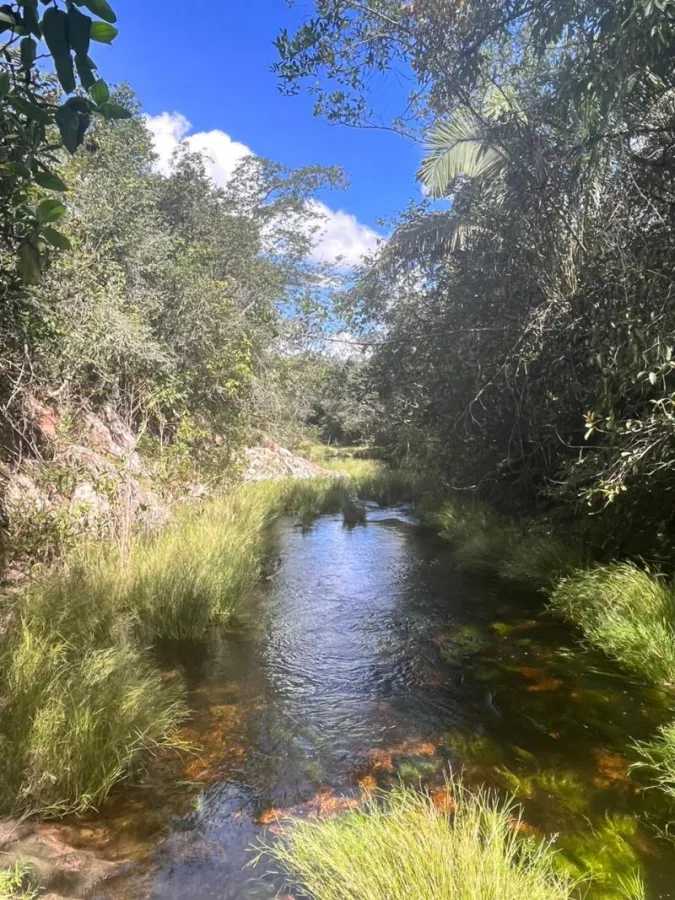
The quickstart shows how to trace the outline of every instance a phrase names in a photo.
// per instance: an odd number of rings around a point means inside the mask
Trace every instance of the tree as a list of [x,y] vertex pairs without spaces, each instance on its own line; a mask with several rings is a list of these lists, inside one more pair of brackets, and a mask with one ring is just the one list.
[[[68,188],[56,172],[61,146],[73,154],[81,145],[95,115],[110,119],[125,118],[129,112],[114,100],[105,81],[97,77],[95,63],[89,55],[91,42],[112,43],[117,34],[115,13],[106,0],[41,0],[42,11],[37,0],[18,0],[0,6],[0,33],[4,42],[0,49],[0,212],[3,222],[0,246],[0,288],[4,300],[21,290],[21,285],[38,283],[48,247],[68,248],[67,238],[53,226],[66,212],[62,195]],[[39,63],[46,56],[52,61],[55,76],[45,76]],[[41,53],[41,44],[45,44],[46,54]]]

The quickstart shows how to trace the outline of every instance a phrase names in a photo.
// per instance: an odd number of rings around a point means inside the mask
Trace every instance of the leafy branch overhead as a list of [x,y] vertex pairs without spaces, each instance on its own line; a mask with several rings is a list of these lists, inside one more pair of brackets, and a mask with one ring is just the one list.
[[[99,115],[108,120],[128,118],[130,114],[126,108],[112,99],[108,85],[98,75],[96,64],[90,55],[92,42],[111,44],[118,34],[115,12],[106,0],[18,0],[0,6],[0,107],[0,201],[3,215],[2,260],[0,267],[0,289],[6,294],[17,279],[27,285],[39,281],[47,247],[68,248],[68,240],[52,226],[66,212],[62,201],[44,201],[42,191],[66,192],[66,185],[54,171],[61,145],[72,155],[83,142],[94,116]],[[43,64],[44,59],[52,62],[54,75]]]

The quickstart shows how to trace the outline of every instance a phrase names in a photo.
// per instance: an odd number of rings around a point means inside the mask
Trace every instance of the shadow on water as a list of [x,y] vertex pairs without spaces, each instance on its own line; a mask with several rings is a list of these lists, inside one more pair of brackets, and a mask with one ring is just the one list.
[[325,814],[353,806],[363,794],[398,779],[440,790],[447,767],[465,771],[466,780],[515,792],[524,805],[527,827],[557,837],[569,869],[593,867],[597,878],[589,897],[618,897],[617,886],[638,860],[647,873],[650,898],[675,898],[675,852],[667,842],[655,840],[653,824],[665,824],[655,792],[642,792],[627,772],[632,738],[646,738],[666,719],[671,697],[628,681],[601,655],[581,651],[565,628],[541,612],[541,601],[456,572],[445,549],[415,528],[404,510],[372,508],[366,525],[345,529],[340,516],[326,516],[302,530],[289,521],[279,524],[278,565],[263,589],[248,604],[235,628],[203,647],[164,648],[167,677],[185,677],[194,713],[184,736],[201,747],[191,758],[158,764],[153,784],[112,800],[100,816],[70,825],[72,841],[127,863],[123,874],[95,889],[96,898],[272,898],[284,883],[266,862],[252,868],[250,847],[264,835],[274,834],[284,813]]

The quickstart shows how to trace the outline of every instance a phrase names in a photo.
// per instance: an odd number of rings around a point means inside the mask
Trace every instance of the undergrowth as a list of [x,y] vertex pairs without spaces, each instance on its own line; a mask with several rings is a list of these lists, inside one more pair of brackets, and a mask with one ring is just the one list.
[[632,563],[614,563],[577,571],[560,581],[551,594],[551,607],[568,619],[581,625],[587,640],[621,663],[627,669],[641,678],[657,683],[672,683],[675,679],[675,592],[669,583],[642,570]]

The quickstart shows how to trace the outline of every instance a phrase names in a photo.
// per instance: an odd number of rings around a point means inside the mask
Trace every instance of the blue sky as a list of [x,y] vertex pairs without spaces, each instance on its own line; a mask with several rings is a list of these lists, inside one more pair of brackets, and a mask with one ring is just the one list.
[[[323,195],[322,199],[332,211],[344,210],[366,229],[360,235],[368,238],[368,228],[377,229],[377,219],[394,215],[413,197],[420,197],[414,178],[421,151],[407,140],[386,132],[332,126],[312,115],[312,99],[305,94],[290,99],[281,95],[271,68],[276,52],[271,42],[283,26],[290,29],[311,11],[311,4],[301,0],[290,11],[284,0],[180,0],[112,0],[119,19],[120,34],[112,48],[98,48],[96,55],[103,76],[110,82],[129,81],[148,115],[171,114],[157,121],[158,147],[166,153],[175,139],[193,134],[192,145],[214,156],[238,152],[219,132],[257,153],[293,167],[313,163],[342,165],[351,180],[351,191]],[[377,102],[392,105],[400,98],[383,94]],[[349,224],[346,216],[332,224],[337,230]]]

